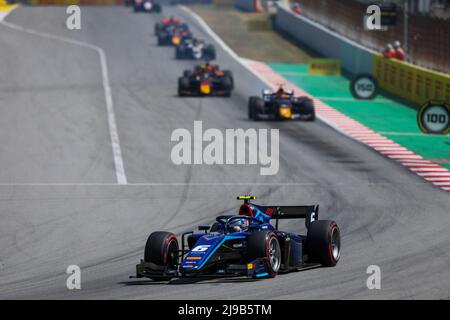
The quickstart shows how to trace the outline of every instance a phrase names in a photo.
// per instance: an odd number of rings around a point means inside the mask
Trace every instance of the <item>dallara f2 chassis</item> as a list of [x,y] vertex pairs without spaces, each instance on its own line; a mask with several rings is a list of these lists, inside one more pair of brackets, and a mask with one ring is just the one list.
[[[200,233],[188,232],[181,235],[181,249],[178,240],[173,233],[161,231],[154,232],[149,236],[145,247],[144,258],[136,267],[136,278],[146,277],[158,281],[170,280],[175,277],[226,276],[246,276],[256,278],[274,277],[278,274],[310,267],[325,266],[330,267],[336,265],[339,260],[341,249],[340,232],[336,222],[328,220],[318,220],[319,205],[299,206],[261,206],[249,202],[256,198],[252,196],[239,196],[238,199],[244,200],[244,204],[240,207],[238,215],[228,215],[218,216],[212,226],[199,226]],[[305,219],[307,234],[303,235],[278,230],[278,223],[279,219]],[[270,224],[275,219],[275,225]]]
[[298,97],[294,96],[294,92],[290,90],[286,90],[281,87],[273,93],[271,90],[263,90],[262,98],[255,96],[249,98],[248,111],[249,119],[256,121],[261,120],[292,120],[315,121],[315,110],[313,102],[309,97]]

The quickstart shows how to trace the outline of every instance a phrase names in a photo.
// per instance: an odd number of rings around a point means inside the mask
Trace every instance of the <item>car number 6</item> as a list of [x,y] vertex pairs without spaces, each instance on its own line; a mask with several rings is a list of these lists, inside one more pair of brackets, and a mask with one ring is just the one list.
[[190,251],[195,252],[203,252],[207,250],[209,250],[207,249],[211,246],[209,245],[199,245],[197,246]]

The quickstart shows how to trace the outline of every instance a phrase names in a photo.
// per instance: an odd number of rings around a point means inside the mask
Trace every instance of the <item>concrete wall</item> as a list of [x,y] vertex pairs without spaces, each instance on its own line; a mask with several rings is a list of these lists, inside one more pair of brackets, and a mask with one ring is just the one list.
[[340,59],[343,69],[353,74],[362,73],[372,73],[373,57],[374,52],[367,49],[350,40],[349,40],[314,22],[300,15],[293,13],[287,5],[280,4],[274,21],[274,26],[278,31],[287,35],[293,38],[302,44],[324,57]]

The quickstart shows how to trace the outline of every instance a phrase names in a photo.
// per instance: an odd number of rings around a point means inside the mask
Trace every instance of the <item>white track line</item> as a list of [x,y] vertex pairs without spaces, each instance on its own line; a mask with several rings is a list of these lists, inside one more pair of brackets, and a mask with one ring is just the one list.
[[45,33],[31,29],[22,27],[5,21],[0,21],[0,24],[17,31],[23,32],[34,35],[75,45],[95,50],[99,55],[101,66],[102,79],[106,104],[108,123],[113,155],[116,175],[118,184],[123,185],[127,184],[127,180],[124,168],[119,136],[116,123],[114,108],[109,79],[106,56],[104,50],[97,46],[87,43],[59,36]]
[[450,183],[450,177],[426,177],[425,179],[429,181],[449,181]]

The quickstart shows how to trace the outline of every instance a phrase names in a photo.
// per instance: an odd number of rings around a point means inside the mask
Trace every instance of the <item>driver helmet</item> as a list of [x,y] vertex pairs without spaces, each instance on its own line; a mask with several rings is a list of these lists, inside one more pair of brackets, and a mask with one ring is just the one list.
[[242,218],[241,219],[237,219],[229,223],[229,227],[232,231],[239,232],[243,230],[244,228],[248,227],[250,223],[248,219]]
[[276,96],[279,97],[283,97],[285,93],[285,91],[283,85],[280,85],[278,90],[275,93]]

